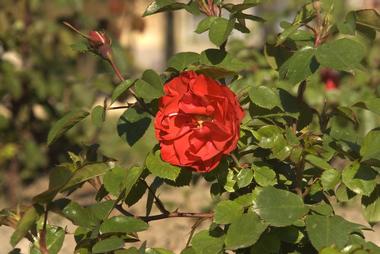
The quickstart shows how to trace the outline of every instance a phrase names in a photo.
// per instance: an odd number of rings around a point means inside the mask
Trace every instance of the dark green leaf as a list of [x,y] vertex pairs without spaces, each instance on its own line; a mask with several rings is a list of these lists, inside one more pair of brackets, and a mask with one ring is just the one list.
[[339,216],[332,216],[310,215],[306,217],[306,229],[311,242],[314,247],[318,250],[320,250],[326,247],[334,245],[339,248],[343,248],[347,242],[350,234],[357,230],[358,226],[345,220]]
[[106,114],[106,112],[103,106],[97,105],[99,106],[94,107],[91,113],[91,118],[94,125],[99,128],[99,126],[100,128],[105,120]]
[[111,170],[107,172],[103,179],[105,188],[108,192],[117,197],[124,189],[124,195],[127,196],[130,192],[133,186],[135,185],[143,171],[143,168],[139,167],[133,167],[127,170],[127,169],[119,167],[116,167]]
[[65,191],[76,185],[86,181],[95,177],[100,176],[104,174],[109,170],[109,166],[105,163],[91,163],[93,164],[88,164],[82,167],[75,171],[75,172],[68,182],[61,188],[61,192]]
[[262,219],[274,226],[278,226],[278,227],[290,225],[294,223],[303,216],[305,215],[308,210],[305,206],[302,199],[297,195],[289,191],[281,190],[273,187],[269,186],[264,188],[259,194],[256,201],[256,205],[255,209]]
[[281,78],[287,80],[292,84],[296,84],[304,80],[314,73],[318,69],[319,65],[315,58],[315,49],[309,46],[307,46],[297,51],[294,55],[293,55],[280,67],[279,72]]
[[263,108],[270,109],[272,109],[277,106],[280,106],[280,100],[277,93],[272,90],[271,88],[264,86],[261,86],[257,87],[252,87],[249,91],[249,96],[252,102],[257,105]]
[[[238,72],[249,67],[249,65],[236,58],[230,54],[217,49],[207,49],[201,53],[200,62],[202,64],[208,66],[213,66],[232,72]],[[232,74],[234,73],[230,73],[230,75]]]
[[111,98],[111,103],[113,103],[129,89],[135,82],[135,80],[126,80],[122,82],[113,90]]
[[378,115],[380,115],[380,98],[370,98],[365,101],[361,102],[358,102],[353,105],[354,107],[358,107],[369,110],[370,111]]
[[178,53],[169,59],[168,63],[168,67],[174,68],[176,70],[180,71],[184,70],[190,65],[198,62],[199,60],[200,55],[196,53],[192,52],[180,52],[182,53]]
[[88,116],[90,114],[86,111],[80,110],[75,110],[67,114],[55,123],[49,132],[47,141],[48,145],[52,144],[66,132],[74,126],[79,122]]
[[143,137],[151,122],[151,119],[149,114],[145,112],[140,112],[136,110],[138,109],[132,108],[128,108],[123,114],[120,118],[118,122],[117,129],[119,136],[126,140],[129,145],[132,146],[139,140]]
[[120,216],[115,216],[111,218],[106,220],[102,223],[102,224],[100,228],[101,233],[105,234],[106,233],[128,233],[144,231],[149,227],[147,223],[139,219],[137,219],[132,217]]
[[99,253],[107,253],[121,248],[124,246],[124,242],[121,238],[115,237],[112,237],[96,242],[92,249],[92,253],[96,254]]
[[234,249],[244,248],[252,245],[259,239],[260,235],[264,232],[268,225],[261,221],[259,217],[254,213],[250,212],[240,216],[238,219],[235,219],[228,229],[225,240],[226,248],[229,249],[236,250]]
[[136,94],[137,96],[147,100],[148,101],[159,98],[164,95],[163,88],[163,83],[160,76],[154,71],[152,70],[146,70],[143,74],[143,75],[141,80],[137,80],[135,86]]
[[317,60],[322,66],[338,70],[345,71],[351,71],[359,67],[362,60],[365,56],[366,52],[365,47],[358,42],[354,40],[346,38],[342,38],[334,41],[328,42],[324,44],[317,48],[316,55]]

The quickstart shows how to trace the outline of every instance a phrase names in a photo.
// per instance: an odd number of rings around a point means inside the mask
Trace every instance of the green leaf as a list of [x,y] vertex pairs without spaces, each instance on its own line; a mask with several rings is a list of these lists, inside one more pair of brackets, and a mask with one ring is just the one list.
[[228,229],[225,240],[226,248],[233,250],[247,247],[252,245],[259,239],[260,235],[264,232],[268,225],[261,221],[259,217],[255,213],[249,212],[242,215],[237,219],[235,219]]
[[300,26],[300,24],[293,24],[285,28],[283,32],[277,37],[277,40],[275,45],[276,47],[284,43],[288,37],[295,33],[298,29]]
[[[65,236],[65,230],[59,227],[55,227],[53,226],[47,225],[46,232],[46,246],[48,250],[49,254],[58,254],[61,249],[62,248]],[[35,243],[31,248],[30,253],[41,254],[40,249],[39,251],[38,243]]]
[[246,168],[248,169],[241,169],[238,174],[237,177],[237,183],[239,188],[243,188],[247,186],[252,183],[253,177],[254,177],[254,173],[252,169]]
[[97,220],[101,221],[108,217],[114,207],[115,203],[115,201],[113,200],[108,200],[106,201],[93,204],[86,208],[86,209],[90,211],[90,213],[94,215],[94,216]]
[[361,149],[360,150],[360,154],[362,157],[362,161],[379,161],[380,159],[380,129],[374,129],[376,130],[371,130],[365,137],[362,143]]
[[297,51],[294,55],[293,55],[280,67],[279,72],[281,79],[288,80],[292,84],[296,84],[304,80],[314,73],[319,67],[319,65],[315,58],[315,49],[309,46],[307,46]]
[[113,90],[111,98],[111,104],[112,104],[121,96],[135,83],[135,80],[126,80],[124,81],[123,81]]
[[363,195],[368,196],[372,193],[375,188],[376,184],[376,179],[377,173],[371,167],[361,164],[357,161],[352,164],[345,167],[342,173],[342,180],[345,185],[355,193]]
[[274,226],[281,227],[290,225],[294,223],[303,216],[307,213],[308,209],[304,204],[302,199],[297,195],[289,191],[281,190],[273,187],[269,186],[264,188],[258,195],[255,209],[262,219]]
[[147,8],[145,11],[143,15],[144,17],[147,16],[161,12],[165,11],[182,9],[187,7],[186,4],[180,3],[175,2],[177,1],[171,0],[154,0]]
[[339,216],[332,216],[310,215],[306,217],[306,230],[313,246],[318,250],[334,245],[339,248],[343,248],[346,244],[348,242],[349,236],[352,232],[356,231],[358,226],[345,220]]
[[275,147],[277,143],[280,139],[282,136],[282,131],[279,127],[272,125],[268,125],[263,127],[262,127],[255,133],[255,137],[259,142],[259,146],[263,148],[271,148]]
[[117,197],[121,192],[124,188],[124,182],[126,179],[127,172],[126,169],[116,166],[118,167],[113,168],[106,173],[103,178],[103,183],[106,190],[111,194]]
[[80,110],[75,110],[67,114],[55,123],[49,131],[47,141],[48,145],[50,145],[56,141],[59,138],[66,132],[90,114],[86,111]]
[[103,240],[101,240],[96,242],[92,249],[92,253],[96,254],[99,253],[106,253],[122,248],[124,245],[124,241],[120,238],[114,236]]
[[328,247],[323,249],[318,253],[321,254],[342,254],[342,252],[341,252],[335,248],[333,247]]
[[176,70],[181,71],[186,69],[189,65],[199,62],[199,57],[201,56],[197,53],[193,52],[182,52],[176,54],[168,60],[168,67],[173,68]]
[[125,140],[126,140],[129,145],[132,146],[139,140],[143,137],[146,131],[150,127],[151,119],[149,114],[145,112],[140,112],[135,108],[129,108],[122,114],[118,122],[117,127],[118,135]]
[[67,190],[76,185],[89,180],[95,177],[100,176],[104,174],[109,170],[109,166],[105,163],[92,163],[84,166],[75,171],[75,172],[68,182],[62,187],[60,191],[62,192]]
[[210,234],[208,230],[203,230],[194,235],[194,236],[191,242],[193,248],[196,254],[217,254],[222,253],[224,241],[224,237],[215,237],[211,235]]
[[77,203],[73,201],[67,200],[69,199],[60,199],[53,202],[53,210],[57,211],[74,224],[85,228],[92,228],[96,225],[98,220],[96,218],[89,210],[81,206]]
[[100,227],[100,230],[102,234],[111,233],[130,233],[144,231],[150,226],[145,222],[139,219],[133,218],[134,217],[119,216],[115,216],[113,217],[108,219],[103,222]]
[[96,127],[100,128],[105,120],[106,114],[106,112],[103,106],[97,105],[99,106],[94,107],[91,113],[91,118],[93,123]]
[[171,165],[168,163],[164,162],[161,158],[160,151],[156,151],[148,154],[148,155],[145,162],[146,166],[150,172],[154,175],[158,177],[175,181],[176,179],[180,173],[181,169],[178,167]]
[[317,48],[316,57],[319,63],[324,67],[330,68],[343,71],[351,71],[359,67],[360,63],[365,56],[366,52],[365,47],[358,42],[354,40],[346,38],[342,38],[334,41],[328,42],[324,44]]
[[28,232],[35,224],[39,218],[42,212],[41,211],[40,207],[34,206],[33,206],[29,208],[18,222],[16,228],[11,237],[10,242],[13,248],[14,247],[25,237],[25,236]]
[[218,203],[215,209],[214,222],[218,224],[229,224],[239,217],[243,214],[243,206],[242,206],[238,203],[230,200],[226,200]]
[[369,197],[363,196],[362,199],[362,204],[364,212],[364,215],[366,219],[369,223],[375,223],[380,222],[380,185],[377,185],[376,189],[375,189]]
[[364,26],[369,27],[378,31],[380,31],[380,16],[378,12],[374,9],[363,9],[365,10],[360,10],[353,12],[355,13],[355,17],[356,23]]
[[277,93],[272,90],[271,88],[264,86],[260,86],[258,87],[252,87],[249,91],[249,96],[252,102],[253,103],[263,108],[269,109],[273,109],[274,107],[279,106],[281,105],[280,100]]
[[218,17],[211,23],[209,31],[209,40],[217,46],[220,46],[227,40],[233,29],[234,25],[234,20],[228,20],[224,18],[220,17]]
[[[220,68],[219,72],[220,71],[239,72],[245,69],[249,68],[249,64],[243,62],[237,58],[226,52],[222,51],[218,49],[207,49],[201,53],[200,60],[200,64],[202,64],[208,66],[212,66]],[[235,73],[229,73],[231,74],[229,75],[233,74]]]
[[328,163],[323,159],[314,155],[310,154],[308,154],[307,156],[306,154],[305,160],[314,166],[315,166],[324,170],[333,170],[334,168]]
[[361,108],[366,109],[378,115],[380,115],[380,98],[371,98],[364,101],[355,103],[355,104],[352,106]]
[[271,186],[275,184],[276,184],[276,174],[272,169],[267,166],[263,165],[260,165],[256,163],[257,164],[253,164],[254,177],[256,182],[261,186],[265,187],[267,186]]
[[159,98],[164,95],[163,87],[163,83],[160,76],[154,71],[152,70],[146,70],[143,74],[141,80],[137,80],[135,85],[136,95],[148,101]]
[[212,16],[208,16],[199,22],[195,31],[196,33],[200,34],[208,30],[210,30],[209,29],[211,25],[218,17]]
[[334,169],[328,169],[323,172],[321,176],[321,183],[325,191],[332,190],[333,190],[338,183],[339,183],[341,175],[340,172]]

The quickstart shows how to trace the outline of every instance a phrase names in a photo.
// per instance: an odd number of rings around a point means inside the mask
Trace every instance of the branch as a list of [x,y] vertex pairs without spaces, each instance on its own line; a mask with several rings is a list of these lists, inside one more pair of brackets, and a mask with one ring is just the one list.
[[172,212],[165,214],[161,214],[150,216],[140,216],[136,218],[138,218],[145,221],[146,222],[152,221],[165,219],[170,218],[192,218],[205,219],[209,219],[213,218],[214,214],[215,213],[210,212],[206,213],[202,213],[184,212]]

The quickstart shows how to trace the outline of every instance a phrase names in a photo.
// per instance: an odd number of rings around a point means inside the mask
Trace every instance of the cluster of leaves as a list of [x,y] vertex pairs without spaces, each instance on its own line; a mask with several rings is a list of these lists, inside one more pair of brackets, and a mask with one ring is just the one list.
[[[227,52],[226,42],[233,28],[246,33],[245,20],[263,20],[244,13],[246,9],[259,5],[261,1],[246,0],[237,4],[226,4],[221,1],[207,1],[218,16],[206,15],[195,30],[199,33],[209,31],[210,40],[219,48],[208,49],[200,53],[184,52],[176,54],[169,60],[167,71],[161,75],[152,70],[145,71],[140,78],[124,80],[116,87],[104,106],[97,106],[91,111],[73,111],[57,122],[50,131],[48,142],[53,143],[69,129],[90,114],[95,126],[101,126],[106,118],[106,113],[117,99],[128,91],[136,98],[136,103],[128,104],[118,123],[117,132],[131,146],[143,138],[157,110],[157,101],[163,94],[163,83],[184,70],[193,70],[213,77],[229,85],[237,94],[247,113],[241,128],[241,135],[238,146],[233,156],[224,158],[216,169],[209,173],[201,175],[210,185],[210,193],[217,203],[208,213],[169,211],[155,193],[162,185],[181,186],[194,184],[195,175],[189,169],[173,166],[161,160],[159,148],[153,147],[142,164],[126,169],[107,158],[99,156],[92,148],[79,155],[71,154],[72,163],[61,164],[51,171],[49,189],[34,198],[34,205],[18,213],[12,210],[3,210],[0,219],[1,224],[16,227],[10,243],[15,246],[24,236],[32,241],[35,253],[44,252],[57,253],[65,235],[64,229],[47,224],[48,213],[53,212],[69,219],[75,226],[76,253],[173,253],[168,250],[147,247],[145,242],[140,248],[126,247],[127,243],[139,241],[138,232],[148,229],[150,221],[175,217],[197,217],[196,223],[211,219],[210,228],[193,234],[182,254],[215,253],[302,253],[343,254],[380,253],[380,248],[364,239],[363,231],[371,228],[350,222],[335,214],[332,200],[342,203],[356,198],[361,200],[364,216],[371,226],[380,221],[380,193],[379,176],[380,130],[375,128],[368,131],[361,122],[363,110],[373,113],[374,120],[378,121],[380,98],[376,97],[378,91],[342,105],[336,101],[330,101],[324,92],[318,93],[326,96],[318,103],[310,103],[308,93],[316,89],[313,84],[319,83],[319,71],[324,67],[344,72],[349,80],[353,74],[360,76],[371,63],[367,51],[374,43],[376,31],[380,29],[380,16],[373,10],[361,10],[348,13],[344,20],[340,17],[332,0],[312,1],[301,7],[291,23],[280,23],[283,30],[272,43],[268,42],[262,51],[231,46],[231,51]],[[164,11],[184,9],[193,14],[208,13],[204,8],[205,1],[190,1],[187,5],[170,0],[155,0],[147,9],[145,16]],[[69,195],[81,187],[87,181],[97,190],[94,205],[83,206],[70,199]],[[131,214],[127,209],[139,201],[148,192],[145,216]],[[156,215],[150,215],[154,204],[161,213]],[[65,198],[56,198],[59,193],[67,194]],[[226,11],[230,18],[221,17]]]

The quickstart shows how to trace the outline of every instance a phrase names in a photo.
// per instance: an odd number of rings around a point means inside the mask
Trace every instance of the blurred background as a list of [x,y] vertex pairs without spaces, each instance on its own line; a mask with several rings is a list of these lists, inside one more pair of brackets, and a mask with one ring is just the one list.
[[[96,142],[102,154],[116,159],[127,166],[143,160],[154,143],[154,136],[151,130],[147,133],[147,138],[136,144],[133,150],[117,135],[116,126],[118,118],[124,111],[112,111],[102,128],[95,128],[89,119],[73,129],[63,138],[50,147],[46,145],[47,134],[52,124],[70,110],[77,108],[84,108],[89,110],[98,104],[102,104],[104,99],[118,83],[111,68],[94,55],[77,53],[72,47],[80,38],[61,23],[67,21],[85,33],[91,30],[103,30],[112,38],[114,54],[118,65],[125,77],[139,76],[142,70],[150,68],[160,72],[165,70],[167,61],[175,52],[186,51],[200,52],[212,46],[206,34],[197,34],[193,32],[203,16],[194,16],[183,11],[154,15],[142,19],[142,14],[150,1],[144,0],[0,0],[0,209],[29,201],[32,196],[48,187],[47,175],[51,167],[59,163],[69,160],[68,151],[77,153]],[[297,10],[306,0],[271,0],[260,6],[249,11],[268,20],[262,24],[254,23],[248,24],[253,32],[247,35],[235,31],[228,46],[233,53],[252,64],[251,72],[255,74],[247,80],[257,85],[272,81],[276,76],[260,54],[266,41],[280,31],[279,20],[291,20]],[[311,104],[321,104],[324,97],[348,104],[362,96],[380,91],[380,48],[378,42],[370,47],[366,66],[372,75],[340,76],[334,89],[320,89],[325,81],[322,77],[317,78],[307,95]],[[184,206],[199,208],[210,203],[211,197],[205,197],[204,192],[208,192],[207,186],[202,185],[195,191],[183,190],[182,197],[169,192],[162,195],[163,199],[184,202]],[[380,8],[380,0],[341,0],[337,9],[343,16],[349,9]],[[164,226],[178,234],[172,238],[156,245],[176,250],[177,237],[181,243],[188,233],[188,227],[174,220],[174,224]],[[359,211],[349,205],[338,210],[354,221],[363,222]],[[366,123],[364,128],[369,130],[379,123],[371,114],[362,116]],[[8,241],[11,230],[0,227],[0,242]],[[379,236],[375,232],[370,239],[380,244]],[[78,193],[78,197],[86,201],[87,193]],[[154,238],[155,230],[150,233],[151,241],[160,241]],[[70,246],[66,246],[62,253],[71,253]]]

